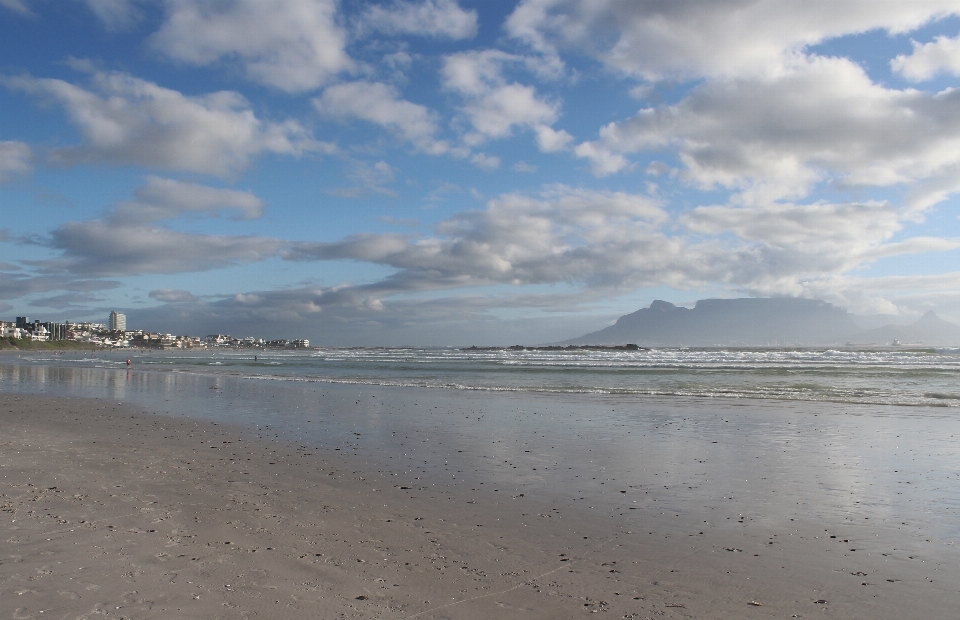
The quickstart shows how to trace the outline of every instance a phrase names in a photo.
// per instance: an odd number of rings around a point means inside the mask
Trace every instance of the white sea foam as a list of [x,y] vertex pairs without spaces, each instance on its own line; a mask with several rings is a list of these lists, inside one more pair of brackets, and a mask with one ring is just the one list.
[[[656,349],[632,351],[614,350],[548,350],[367,348],[257,352],[257,362],[249,351],[217,351],[214,361],[209,353],[166,351],[134,354],[134,368],[171,372],[221,375],[258,380],[309,382],[501,392],[524,392],[779,400],[960,407],[960,349],[922,349],[855,350],[833,349]],[[79,360],[37,359],[36,363],[63,365],[75,364],[122,365],[124,361],[100,358]]]

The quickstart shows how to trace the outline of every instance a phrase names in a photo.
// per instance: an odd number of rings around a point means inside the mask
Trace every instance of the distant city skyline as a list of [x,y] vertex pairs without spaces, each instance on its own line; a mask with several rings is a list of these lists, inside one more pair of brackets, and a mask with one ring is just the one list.
[[0,313],[102,321],[113,310],[156,332],[254,334],[271,340],[296,336],[327,345],[485,345],[556,342],[597,330],[659,298],[687,307],[698,299],[789,296],[824,300],[863,315],[888,315],[912,322],[928,311],[960,323],[960,5],[954,0],[799,2],[780,0],[698,0],[672,3],[610,0],[222,0],[0,1],[0,205]]

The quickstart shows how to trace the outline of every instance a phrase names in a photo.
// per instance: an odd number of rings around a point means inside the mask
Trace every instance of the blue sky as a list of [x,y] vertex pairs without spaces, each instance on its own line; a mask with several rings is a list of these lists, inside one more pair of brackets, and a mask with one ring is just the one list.
[[876,1],[713,0],[663,1],[583,0],[337,2],[333,0],[0,0],[0,315],[102,321],[111,309],[125,311],[134,327],[179,333],[304,337],[326,345],[503,344],[557,341],[593,330],[658,298],[685,305],[699,298],[788,295],[823,299],[863,314],[889,314],[907,322],[928,310],[960,322],[960,8],[954,0]]

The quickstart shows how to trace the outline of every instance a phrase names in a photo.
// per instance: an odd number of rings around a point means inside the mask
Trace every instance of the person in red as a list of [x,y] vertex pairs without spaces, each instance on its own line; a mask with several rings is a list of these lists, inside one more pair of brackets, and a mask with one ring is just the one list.
[[131,364],[131,360],[129,358],[126,361],[126,363],[129,367]]

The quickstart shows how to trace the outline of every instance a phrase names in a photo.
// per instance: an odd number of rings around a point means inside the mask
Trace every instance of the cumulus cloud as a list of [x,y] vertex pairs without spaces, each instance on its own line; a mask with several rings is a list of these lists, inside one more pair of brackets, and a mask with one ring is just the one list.
[[91,10],[101,21],[108,30],[119,30],[126,29],[135,24],[141,17],[141,12],[133,0],[83,0]]
[[58,258],[42,261],[26,261],[32,270],[16,275],[16,286],[10,286],[21,295],[52,288],[68,288],[70,274],[87,278],[119,277],[150,273],[161,274],[203,271],[238,264],[260,261],[279,254],[285,243],[276,239],[252,236],[226,236],[183,233],[155,223],[185,215],[217,216],[223,213],[235,213],[238,219],[252,219],[262,215],[263,201],[248,192],[208,187],[192,183],[149,176],[146,184],[136,190],[136,200],[123,201],[106,210],[104,218],[63,224],[55,228],[48,239],[29,239],[20,241],[45,245],[59,252]]
[[679,219],[692,232],[715,236],[733,233],[744,241],[750,242],[757,255],[768,261],[767,274],[759,277],[757,269],[751,269],[736,277],[738,282],[758,290],[772,282],[794,290],[783,291],[771,289],[771,292],[794,292],[803,279],[841,273],[884,257],[944,251],[960,247],[956,240],[916,237],[898,242],[889,241],[903,229],[903,213],[889,203],[852,203],[840,204],[819,203],[810,205],[778,204],[751,207],[711,206],[699,207]]
[[54,308],[60,310],[75,310],[84,311],[90,307],[86,304],[102,301],[102,297],[96,294],[83,292],[72,292],[31,299],[30,305],[36,307],[41,307]]
[[[960,240],[925,237],[902,237],[904,213],[886,202],[799,205],[779,203],[752,206],[730,205],[700,207],[674,220],[655,200],[642,195],[584,190],[554,185],[536,195],[506,194],[490,201],[484,209],[461,212],[438,224],[433,236],[394,233],[353,235],[333,243],[292,243],[282,254],[288,260],[355,260],[393,267],[397,271],[381,281],[351,290],[384,298],[415,291],[462,288],[495,284],[522,285],[567,283],[593,295],[653,286],[668,286],[686,290],[718,285],[740,294],[818,296],[839,302],[852,299],[851,279],[842,275],[884,257],[941,252],[960,248]],[[860,297],[857,308],[877,301]]]
[[[442,73],[445,88],[459,93],[466,99],[462,110],[475,130],[464,137],[469,144],[477,144],[489,139],[500,139],[509,137],[516,126],[542,131],[555,122],[559,116],[559,104],[539,98],[534,87],[507,80],[503,73],[505,63],[525,65],[536,61],[529,58],[513,55],[497,50],[463,52],[445,57]],[[548,138],[547,143],[554,144],[557,140]]]
[[680,248],[659,232],[658,226],[667,216],[655,202],[643,196],[614,192],[596,192],[559,186],[546,190],[538,197],[510,193],[492,201],[483,210],[462,212],[440,224],[437,229],[439,236],[418,239],[396,234],[368,234],[352,236],[338,242],[293,245],[287,259],[320,260],[353,259],[389,265],[400,271],[385,283],[398,289],[418,289],[496,283],[523,284],[554,282],[608,282],[642,279],[659,260]]
[[743,239],[764,242],[783,247],[803,247],[817,253],[826,248],[831,255],[847,248],[853,256],[860,250],[886,240],[902,228],[901,215],[897,209],[888,203],[835,204],[819,203],[810,205],[775,204],[758,207],[702,206],[681,217],[681,222],[695,232],[710,235],[718,235],[731,232]]
[[208,187],[193,183],[149,176],[146,183],[136,190],[134,200],[120,202],[107,209],[103,218],[62,224],[53,229],[47,239],[30,239],[29,243],[45,245],[60,253],[56,259],[30,263],[34,269],[59,277],[65,274],[102,278],[149,274],[196,272],[259,261],[279,255],[286,243],[278,239],[246,235],[235,236],[188,233],[175,230],[162,223],[185,215],[215,217],[225,213],[235,214],[238,219],[252,219],[262,216],[263,201],[248,192]]
[[896,72],[913,81],[922,81],[931,79],[940,73],[945,73],[960,77],[960,36],[953,38],[938,36],[931,42],[923,44],[913,41],[913,52],[909,55],[898,55],[891,63],[891,68]]
[[372,194],[378,194],[387,196],[396,197],[398,193],[385,186],[394,181],[396,172],[394,168],[382,160],[372,165],[361,161],[351,161],[349,171],[344,175],[349,179],[355,181],[358,185],[341,187],[329,190],[325,193],[347,198],[360,198]]
[[952,172],[960,161],[960,91],[950,90],[935,94],[912,90],[894,90],[873,83],[858,65],[841,58],[814,58],[801,61],[774,78],[713,81],[703,84],[678,104],[644,109],[630,119],[602,127],[599,140],[579,145],[576,154],[592,159],[597,174],[611,173],[629,164],[622,155],[640,151],[676,151],[686,167],[685,178],[703,188],[721,187],[743,191],[741,199],[749,203],[806,195],[815,184],[826,179],[843,186],[888,186],[935,179]]
[[275,0],[267,3],[257,0],[169,0],[166,20],[150,41],[153,48],[174,59],[196,65],[208,65],[223,61],[240,63],[251,80],[289,92],[309,91],[328,83],[341,73],[352,69],[355,65],[345,51],[346,33],[337,21],[337,0]]
[[573,136],[564,130],[556,130],[546,125],[537,125],[535,128],[537,142],[540,152],[550,153],[565,150],[573,140]]
[[418,2],[394,0],[390,5],[369,5],[362,13],[359,26],[362,31],[378,31],[390,35],[408,34],[438,38],[447,38],[458,40],[476,37],[478,26],[476,10],[463,10],[455,0],[422,0]]
[[168,303],[174,303],[193,302],[198,301],[198,298],[188,291],[179,289],[160,289],[158,290],[153,290],[149,292],[149,297]]
[[52,152],[53,159],[62,163],[107,162],[125,165],[131,164],[225,176],[233,174],[247,166],[251,158],[263,153],[274,153],[297,156],[309,151],[331,151],[333,146],[315,141],[300,124],[292,120],[279,123],[258,120],[247,100],[238,93],[225,91],[192,97],[122,73],[96,73],[93,77],[93,89],[88,90],[59,79],[45,79],[26,76],[4,79],[6,86],[53,99],[61,105],[84,137],[84,143],[76,146],[56,148]]
[[188,182],[151,176],[145,185],[136,190],[136,199],[132,201],[123,201],[108,211],[108,219],[117,222],[135,223],[140,222],[154,222],[175,218],[184,214],[205,215],[218,215],[224,212],[235,212],[238,219],[255,219],[261,217],[263,210],[263,203],[259,198],[248,192],[210,187]]
[[0,299],[17,299],[33,294],[61,290],[65,290],[80,293],[110,289],[121,286],[119,282],[96,279],[78,278],[63,274],[56,275],[48,274],[37,275],[27,271],[12,273],[0,271]]
[[7,182],[16,177],[28,173],[32,168],[31,164],[32,154],[31,148],[25,143],[13,141],[0,141],[0,184]]
[[90,277],[117,277],[141,274],[164,274],[202,271],[234,265],[261,261],[277,254],[284,244],[276,239],[253,236],[224,236],[186,233],[159,226],[125,224],[100,220],[91,220],[82,222],[68,222],[51,231],[51,247],[61,252],[67,271]]
[[774,75],[794,55],[807,47],[838,36],[880,29],[893,33],[908,32],[929,21],[951,14],[960,14],[960,9],[953,0],[916,0],[909,2],[877,2],[873,0],[849,0],[842,2],[827,0],[709,0],[673,2],[618,0],[523,0],[506,21],[506,29],[512,36],[524,41],[543,53],[554,54],[565,48],[573,48],[597,57],[617,72],[650,80],[682,78]]
[[630,167],[631,163],[628,159],[605,144],[594,142],[585,142],[575,146],[574,153],[579,157],[590,160],[594,175],[601,177],[610,175]]
[[469,161],[479,168],[486,170],[494,170],[500,167],[501,161],[499,157],[488,155],[484,153],[475,153]]
[[313,100],[314,107],[322,114],[341,119],[360,119],[380,125],[409,142],[419,149],[430,154],[442,154],[450,149],[446,141],[436,139],[438,128],[433,114],[424,106],[403,100],[394,86],[376,82],[350,82],[329,87],[317,98]]

